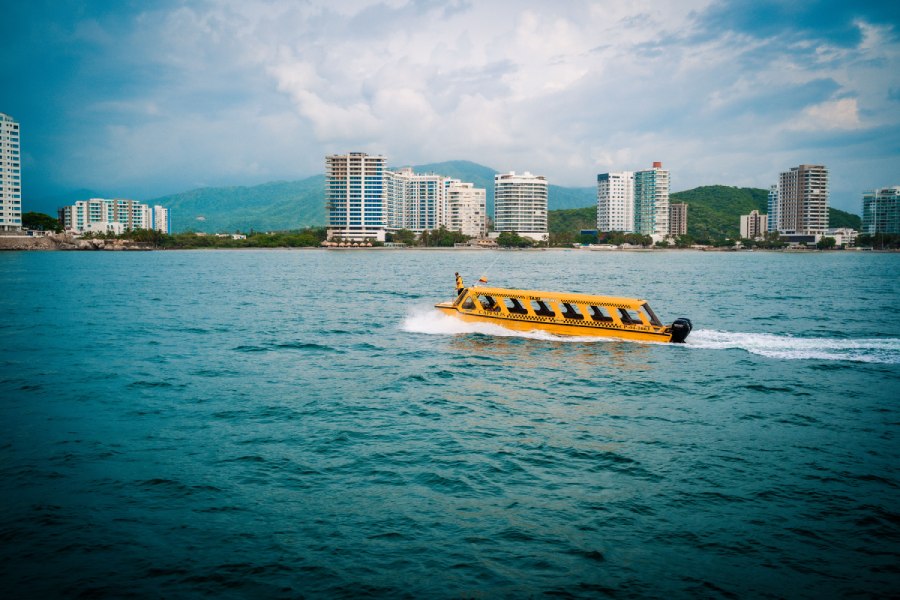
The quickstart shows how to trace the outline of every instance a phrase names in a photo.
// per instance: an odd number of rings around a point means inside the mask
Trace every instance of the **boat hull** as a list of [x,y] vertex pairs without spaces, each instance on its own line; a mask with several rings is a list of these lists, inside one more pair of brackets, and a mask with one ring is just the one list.
[[434,306],[443,313],[467,322],[490,323],[516,331],[528,332],[533,331],[542,331],[556,335],[567,336],[614,338],[636,341],[664,343],[672,342],[672,331],[665,332],[649,331],[650,327],[641,326],[619,327],[614,325],[591,322],[567,322],[557,319],[518,318],[512,315],[491,313],[486,311],[468,312],[459,311],[452,303],[439,303]]

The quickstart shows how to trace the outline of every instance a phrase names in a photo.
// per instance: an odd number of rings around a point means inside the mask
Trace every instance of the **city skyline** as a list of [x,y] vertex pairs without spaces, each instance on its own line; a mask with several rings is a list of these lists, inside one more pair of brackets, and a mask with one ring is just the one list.
[[694,1],[673,6],[658,1],[627,9],[614,3],[574,2],[561,7],[538,3],[391,2],[350,4],[245,2],[236,4],[224,0],[188,4],[173,2],[109,7],[103,2],[14,3],[0,27],[2,66],[16,84],[0,89],[0,109],[21,123],[23,202],[80,189],[144,200],[203,186],[250,185],[281,179],[301,179],[321,172],[321,156],[348,148],[395,157],[398,165],[466,159],[498,170],[529,170],[567,187],[591,187],[597,174],[661,160],[673,170],[672,191],[714,184],[767,188],[785,164],[829,164],[832,206],[859,214],[864,191],[896,184],[900,167],[900,10],[886,3],[742,3]]
[[475,237],[483,235],[487,231],[486,190],[475,186],[471,183],[436,173],[416,173],[409,167],[392,170],[386,168],[387,158],[383,155],[370,155],[359,151],[325,156],[325,206],[329,240],[386,242],[385,234],[406,230],[418,234],[445,228]]

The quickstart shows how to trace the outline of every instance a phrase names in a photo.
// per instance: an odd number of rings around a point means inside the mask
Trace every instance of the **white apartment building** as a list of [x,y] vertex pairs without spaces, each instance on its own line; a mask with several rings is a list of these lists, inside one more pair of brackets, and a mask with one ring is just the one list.
[[171,233],[171,223],[169,217],[169,209],[163,207],[159,205],[155,205],[152,209],[152,216],[151,229],[167,234]]
[[360,152],[352,152],[348,154],[326,156],[326,173],[325,194],[327,217],[327,238],[332,239],[337,238],[347,241],[360,241],[371,240],[384,241],[386,220],[385,209],[385,173],[386,157],[379,155],[370,155]]
[[19,123],[7,114],[0,113],[0,231],[20,231],[22,211],[21,202],[21,159]]
[[662,169],[662,162],[654,162],[651,169],[634,172],[634,229],[636,233],[651,236],[654,241],[662,241],[669,233],[669,205],[670,183],[669,171]]
[[780,174],[777,192],[777,208],[776,225],[779,233],[789,235],[808,235],[821,236],[828,227],[828,171],[824,165],[810,165],[802,164]]
[[534,175],[527,171],[520,175],[513,172],[495,175],[495,209],[494,228],[497,233],[514,232],[523,237],[527,237],[536,241],[545,241],[549,239],[547,223],[548,185],[546,177]]
[[748,215],[740,215],[740,234],[741,238],[750,239],[755,239],[764,237],[768,230],[768,220],[766,214],[760,214],[758,210],[754,210]]
[[456,179],[446,179],[447,217],[446,228],[452,231],[458,231],[464,235],[476,238],[482,238],[486,233],[486,190],[482,188],[475,188],[473,184]]
[[394,231],[405,229],[418,233],[436,229],[447,223],[448,208],[447,203],[447,177],[435,174],[418,174],[413,172],[411,168],[403,168],[398,171],[385,171],[385,225],[388,230]]
[[863,196],[863,206],[862,229],[866,234],[887,233],[900,233],[900,186],[893,186],[865,192]]
[[830,228],[825,231],[824,237],[831,237],[835,239],[835,245],[839,247],[851,247],[856,245],[856,242],[859,232],[850,228]]
[[[164,233],[169,233],[169,224],[168,210],[158,205],[152,208],[145,204],[135,200],[94,198],[86,201],[78,201],[73,205],[60,208],[60,219],[65,230],[75,233],[113,233],[118,235],[135,229],[155,229]],[[154,225],[154,218],[157,214],[160,221],[159,225]]]
[[597,227],[600,232],[616,231],[629,233],[634,231],[634,173],[629,171],[598,174],[597,179]]

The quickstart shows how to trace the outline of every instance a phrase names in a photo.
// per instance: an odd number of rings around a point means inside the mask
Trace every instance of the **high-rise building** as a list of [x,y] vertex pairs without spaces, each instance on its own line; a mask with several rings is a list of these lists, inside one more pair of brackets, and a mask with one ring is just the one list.
[[771,185],[768,193],[767,208],[767,230],[774,232],[778,231],[778,216],[779,212],[778,195],[778,185]]
[[498,232],[514,232],[521,236],[540,241],[546,241],[548,237],[547,221],[548,185],[546,177],[532,174],[526,171],[522,175],[511,172],[503,174],[496,174],[494,179],[495,193],[495,208],[494,229]]
[[758,210],[752,210],[749,215],[740,215],[740,238],[753,239],[764,237],[768,229],[768,224],[767,215],[760,214]]
[[900,186],[893,186],[865,192],[863,196],[863,209],[862,226],[863,232],[868,234],[883,233],[900,233]]
[[348,241],[385,240],[385,157],[380,155],[370,155],[360,152],[352,152],[348,154],[326,156],[326,173],[325,192],[328,232],[328,239],[338,238]]
[[473,184],[456,179],[449,179],[445,181],[447,196],[447,229],[460,232],[464,235],[477,238],[483,237],[486,232],[486,190],[482,188],[475,188]]
[[777,213],[776,222],[779,233],[791,235],[823,235],[828,226],[828,172],[826,167],[821,165],[807,165],[803,164],[780,174],[777,193]]
[[597,225],[598,231],[605,232],[609,231],[634,232],[634,173],[629,171],[598,174],[597,179]]
[[[151,207],[138,201],[125,199],[108,199],[94,198],[86,201],[77,201],[74,205],[61,208],[59,212],[61,222],[65,230],[75,233],[108,233],[121,234],[129,230],[144,229],[154,229],[168,234],[170,230],[168,210],[160,206]],[[155,225],[155,219],[160,220]]]
[[668,234],[671,236],[681,236],[687,234],[688,210],[688,205],[685,203],[669,203],[669,215]]
[[163,207],[159,205],[155,205],[152,209],[152,219],[151,228],[162,233],[168,234],[171,233],[171,223],[169,217],[169,209]]
[[652,236],[658,240],[665,238],[669,233],[668,221],[669,217],[669,196],[670,184],[669,171],[662,169],[662,162],[654,162],[651,169],[634,172],[634,228],[636,233]]
[[411,168],[403,168],[398,171],[385,171],[385,225],[388,230],[406,229],[418,233],[436,229],[442,225],[446,225],[447,217],[446,177],[435,174],[418,174],[413,172]]
[[21,218],[22,214],[21,199],[21,159],[19,123],[8,115],[0,112],[0,231],[21,231]]

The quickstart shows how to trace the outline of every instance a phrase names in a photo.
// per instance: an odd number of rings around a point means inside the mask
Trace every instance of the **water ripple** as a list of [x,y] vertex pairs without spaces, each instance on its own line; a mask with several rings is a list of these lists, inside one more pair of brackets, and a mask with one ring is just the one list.
[[[451,293],[452,281],[432,274],[484,271],[484,252],[316,252],[0,253],[1,305],[16,343],[0,346],[0,576],[8,597],[624,597],[892,597],[900,572],[897,447],[900,329],[893,319],[872,320],[872,314],[893,315],[900,262],[890,255],[746,253],[653,253],[503,252],[496,255],[509,285],[646,296],[661,317],[690,316],[697,327],[685,346],[512,333],[448,320],[432,307]],[[106,297],[83,274],[102,271]],[[804,289],[796,300],[771,291]]]

